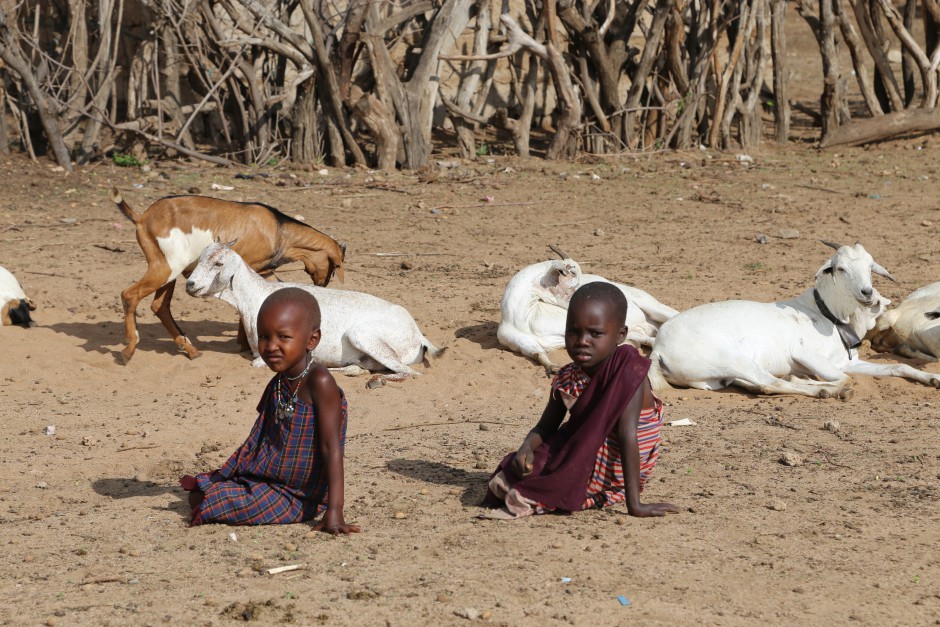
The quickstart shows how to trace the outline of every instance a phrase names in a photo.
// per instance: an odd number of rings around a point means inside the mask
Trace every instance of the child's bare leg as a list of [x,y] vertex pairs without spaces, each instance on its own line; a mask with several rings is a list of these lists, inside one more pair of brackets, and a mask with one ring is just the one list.
[[188,501],[192,511],[196,512],[195,511],[202,503],[205,497],[205,495],[202,491],[198,490],[194,490],[188,493]]

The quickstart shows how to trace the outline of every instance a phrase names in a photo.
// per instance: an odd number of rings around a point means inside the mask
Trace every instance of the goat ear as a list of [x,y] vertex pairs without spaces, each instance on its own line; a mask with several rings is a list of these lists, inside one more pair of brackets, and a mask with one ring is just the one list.
[[897,279],[891,275],[888,271],[879,264],[873,261],[872,266],[872,272],[888,279],[895,283],[898,283]]
[[819,240],[820,242],[821,243],[827,246],[836,250],[837,250],[842,247],[841,246],[840,244],[824,240]]

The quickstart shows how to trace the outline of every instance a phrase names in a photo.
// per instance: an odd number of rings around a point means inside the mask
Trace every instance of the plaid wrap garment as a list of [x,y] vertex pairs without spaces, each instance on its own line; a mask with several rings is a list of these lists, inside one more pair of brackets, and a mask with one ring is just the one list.
[[[269,383],[258,406],[259,416],[245,442],[233,454],[221,469],[195,476],[198,487],[205,495],[204,501],[193,514],[191,525],[213,522],[241,525],[296,523],[312,519],[327,509],[328,477],[319,449],[316,409],[313,405],[295,400],[296,410],[292,418],[275,421],[278,397],[286,403],[291,393],[276,375]],[[342,410],[341,448],[344,448],[347,422],[347,400],[340,389]]]

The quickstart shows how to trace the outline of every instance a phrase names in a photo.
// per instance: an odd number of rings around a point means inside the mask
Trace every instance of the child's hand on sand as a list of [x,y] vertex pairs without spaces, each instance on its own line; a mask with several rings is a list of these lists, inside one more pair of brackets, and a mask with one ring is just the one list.
[[519,477],[525,477],[532,473],[534,461],[534,453],[531,448],[524,445],[517,453],[517,454],[513,461],[513,470]]
[[629,516],[640,517],[661,517],[670,514],[680,513],[680,509],[675,505],[667,503],[651,503],[647,504],[639,504],[633,509],[628,509]]
[[322,519],[313,526],[314,531],[321,531],[335,535],[348,535],[352,533],[361,533],[361,528],[356,525],[345,524],[342,512],[332,510],[328,508]]

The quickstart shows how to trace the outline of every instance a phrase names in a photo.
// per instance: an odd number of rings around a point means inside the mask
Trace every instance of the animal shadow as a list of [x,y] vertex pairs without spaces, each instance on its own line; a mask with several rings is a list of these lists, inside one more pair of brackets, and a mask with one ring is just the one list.
[[460,497],[461,504],[465,506],[480,506],[486,491],[486,482],[490,479],[491,472],[475,472],[453,467],[442,463],[423,460],[403,459],[399,458],[387,461],[387,468],[391,471],[406,477],[429,483],[441,485],[450,485],[465,489]]
[[477,344],[484,349],[504,349],[498,342],[497,335],[498,323],[491,321],[486,321],[476,325],[467,326],[460,328],[455,331],[455,337],[466,339]]
[[[99,321],[95,322],[77,322],[59,323],[48,325],[53,331],[81,339],[85,343],[81,346],[85,351],[112,355],[117,363],[123,364],[120,351],[124,346],[124,323],[116,321]],[[237,324],[221,321],[198,321],[185,323],[186,334],[200,351],[212,351],[236,354],[240,353],[240,348],[234,336],[237,331]],[[178,355],[180,351],[161,323],[137,324],[141,339],[136,351],[150,351],[162,354]],[[119,345],[121,349],[115,350],[108,347]],[[220,338],[224,338],[207,340],[201,338]]]

